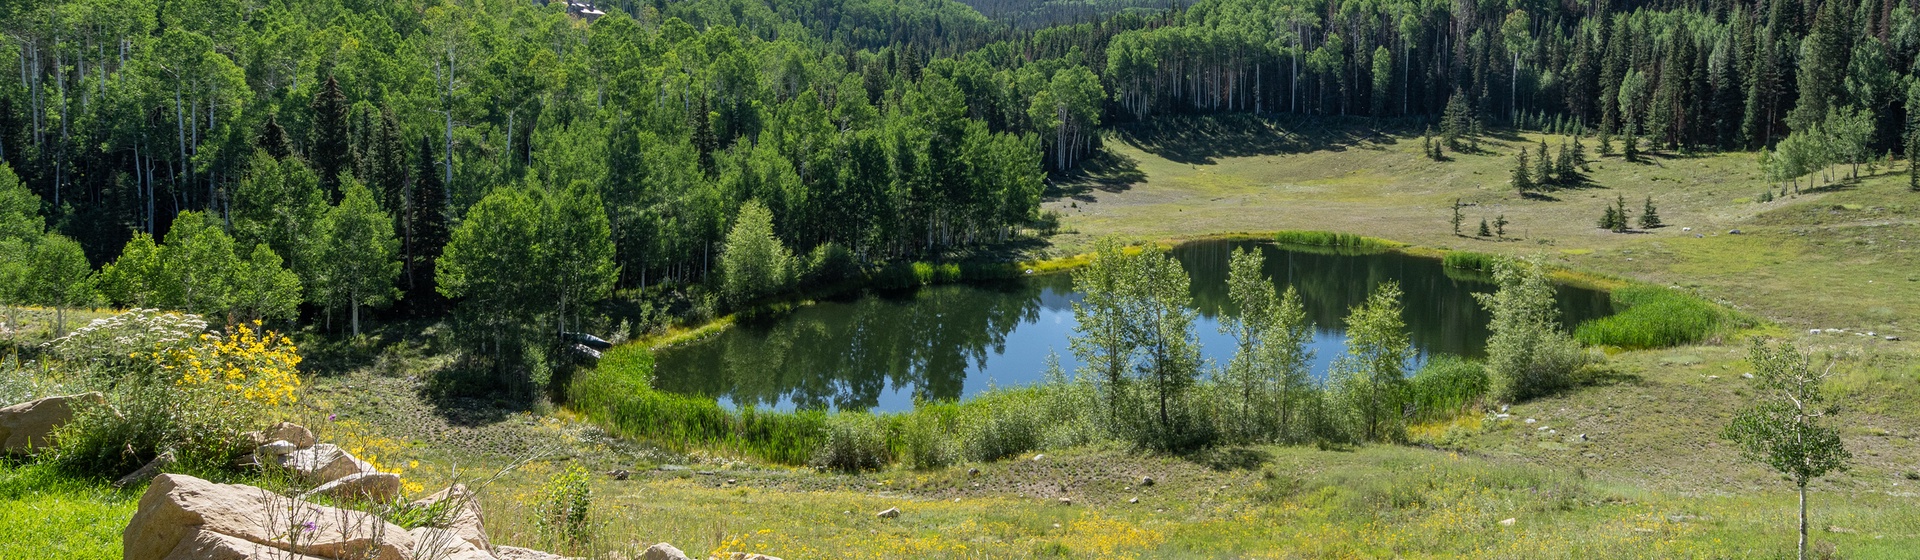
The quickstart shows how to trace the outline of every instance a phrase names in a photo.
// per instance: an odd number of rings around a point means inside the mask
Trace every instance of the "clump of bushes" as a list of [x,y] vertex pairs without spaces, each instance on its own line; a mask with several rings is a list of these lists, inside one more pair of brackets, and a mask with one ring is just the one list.
[[1413,376],[1410,389],[1415,418],[1426,421],[1443,420],[1467,409],[1485,396],[1488,390],[1488,378],[1484,367],[1480,363],[1453,355],[1437,355],[1430,358]]
[[1397,244],[1386,240],[1352,234],[1336,232],[1295,230],[1283,230],[1275,234],[1275,241],[1281,244],[1302,246],[1370,250],[1384,250],[1394,248]]
[[777,412],[752,409],[729,411],[711,399],[662,392],[652,388],[654,361],[650,351],[637,345],[615,347],[604,354],[597,367],[578,373],[568,388],[568,406],[625,437],[645,439],[672,447],[713,446],[750,454],[769,461],[790,464],[805,464],[812,458],[825,437],[826,414],[818,411]]
[[883,418],[864,413],[844,413],[834,415],[825,423],[824,440],[809,463],[816,468],[852,472],[880,469],[890,463],[893,457],[889,443],[888,425]]
[[1712,335],[1737,318],[1717,305],[1691,295],[1658,286],[1636,285],[1614,290],[1610,295],[1617,314],[1585,322],[1576,329],[1574,337],[1583,343],[1633,349],[1660,348],[1695,343]]

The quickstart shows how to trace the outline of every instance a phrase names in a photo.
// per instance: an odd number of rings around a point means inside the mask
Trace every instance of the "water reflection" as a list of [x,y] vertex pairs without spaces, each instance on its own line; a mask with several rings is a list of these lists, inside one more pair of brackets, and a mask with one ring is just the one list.
[[[813,305],[779,318],[742,324],[702,340],[662,351],[657,357],[657,386],[663,390],[714,397],[731,404],[763,407],[904,410],[917,399],[956,400],[997,385],[1018,385],[1038,381],[1046,354],[1055,351],[1069,372],[1078,366],[1067,346],[1075,324],[1071,306],[1077,297],[1066,274],[979,286],[938,286],[903,294],[875,295]],[[1483,353],[1487,318],[1470,294],[1493,289],[1484,278],[1449,273],[1437,261],[1394,254],[1352,255],[1320,254],[1257,244],[1267,257],[1267,272],[1278,284],[1298,287],[1315,328],[1316,375],[1324,375],[1333,358],[1344,351],[1344,315],[1380,282],[1398,280],[1406,294],[1406,317],[1416,350],[1423,356],[1438,353],[1478,356]],[[1196,327],[1208,358],[1223,365],[1232,352],[1231,339],[1218,333],[1218,317],[1234,311],[1227,298],[1226,279],[1230,250],[1250,243],[1204,242],[1182,246],[1173,252],[1192,277],[1194,301],[1202,316]],[[1563,318],[1569,325],[1611,312],[1605,293],[1561,286],[1557,294]]]

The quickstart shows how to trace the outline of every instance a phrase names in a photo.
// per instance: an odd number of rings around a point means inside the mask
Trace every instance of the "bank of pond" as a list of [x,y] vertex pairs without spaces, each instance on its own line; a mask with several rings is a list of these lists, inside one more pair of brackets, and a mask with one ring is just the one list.
[[[782,463],[870,469],[895,461],[930,466],[961,460],[991,460],[1015,453],[1100,439],[1114,427],[1084,410],[1094,388],[1072,379],[1081,366],[1070,346],[1077,324],[1073,305],[1081,299],[1071,274],[1036,274],[1001,280],[853,293],[772,316],[738,320],[730,327],[653,350],[637,344],[614,348],[595,369],[579,373],[569,388],[569,406],[622,435],[680,448],[719,448]],[[1487,383],[1475,360],[1485,356],[1490,315],[1473,296],[1497,289],[1486,270],[1493,257],[1445,259],[1353,244],[1308,246],[1240,240],[1211,240],[1186,243],[1168,251],[1190,278],[1191,301],[1198,318],[1193,331],[1206,364],[1186,413],[1194,431],[1225,433],[1231,406],[1207,395],[1218,390],[1207,378],[1224,369],[1237,347],[1220,322],[1239,313],[1227,293],[1229,256],[1236,248],[1258,251],[1264,258],[1264,274],[1280,290],[1296,289],[1312,327],[1312,384],[1324,387],[1335,359],[1347,354],[1346,316],[1378,286],[1391,282],[1402,290],[1401,311],[1413,351],[1407,362],[1406,402],[1419,404],[1422,416],[1463,410],[1480,400]],[[1665,288],[1633,285],[1610,292],[1560,283],[1553,294],[1560,324],[1587,345],[1643,348],[1692,342],[1728,326],[1733,313],[1689,295]],[[1299,417],[1278,422],[1311,423],[1311,408],[1330,406],[1323,395],[1267,404],[1300,409]],[[1306,439],[1306,431],[1268,434],[1268,440]]]

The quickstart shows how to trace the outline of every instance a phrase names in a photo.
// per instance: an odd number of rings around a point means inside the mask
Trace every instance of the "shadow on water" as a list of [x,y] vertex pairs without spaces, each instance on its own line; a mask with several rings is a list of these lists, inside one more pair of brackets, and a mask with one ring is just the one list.
[[[1078,299],[1068,275],[1050,275],[989,284],[939,286],[818,303],[775,318],[744,323],[701,340],[659,352],[655,385],[666,391],[710,396],[736,406],[893,410],[911,409],[916,401],[961,399],[992,388],[1040,382],[1047,354],[1055,353],[1068,373],[1079,367],[1068,345],[1076,324],[1071,304]],[[1345,351],[1344,316],[1381,282],[1398,281],[1405,293],[1405,317],[1414,346],[1422,357],[1436,354],[1483,355],[1488,317],[1471,295],[1494,289],[1483,275],[1445,269],[1439,261],[1397,254],[1328,254],[1255,243],[1218,241],[1187,244],[1172,251],[1191,276],[1193,301],[1201,316],[1195,329],[1205,356],[1218,366],[1231,358],[1232,340],[1218,330],[1221,316],[1235,313],[1226,293],[1227,260],[1234,247],[1257,247],[1266,254],[1267,274],[1282,286],[1297,287],[1316,328],[1314,375],[1324,377],[1333,360]],[[1612,312],[1606,293],[1561,286],[1557,294],[1563,320],[1568,326]]]

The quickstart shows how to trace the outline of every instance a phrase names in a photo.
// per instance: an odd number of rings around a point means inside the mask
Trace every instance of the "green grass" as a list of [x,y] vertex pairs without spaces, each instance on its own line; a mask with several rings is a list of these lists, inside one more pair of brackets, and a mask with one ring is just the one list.
[[83,559],[118,558],[121,554],[121,533],[136,507],[140,488],[123,491],[113,490],[104,483],[65,477],[49,465],[0,462],[0,536],[0,558]]
[[1274,239],[1277,243],[1294,246],[1360,250],[1388,250],[1399,246],[1401,244],[1382,239],[1341,232],[1297,230],[1284,230],[1274,233]]
[[1458,356],[1442,354],[1432,357],[1414,375],[1411,381],[1413,402],[1418,417],[1423,420],[1442,420],[1460,413],[1485,395],[1489,387],[1488,376],[1482,364]]
[[1469,251],[1449,251],[1443,258],[1443,265],[1448,268],[1484,272],[1492,272],[1493,265],[1502,258],[1496,255],[1485,253]]
[[729,412],[712,399],[670,394],[651,388],[653,360],[650,350],[640,345],[626,345],[607,351],[598,367],[580,372],[568,389],[570,407],[624,437],[640,439],[676,449],[711,448],[743,453],[776,463],[805,464],[823,441],[826,413],[817,412],[767,412],[749,408]]
[[1611,292],[1611,300],[1618,311],[1615,315],[1582,323],[1575,331],[1575,338],[1585,344],[1632,349],[1664,348],[1699,342],[1735,323],[1738,318],[1717,305],[1694,296],[1663,287],[1643,285],[1632,285]]

